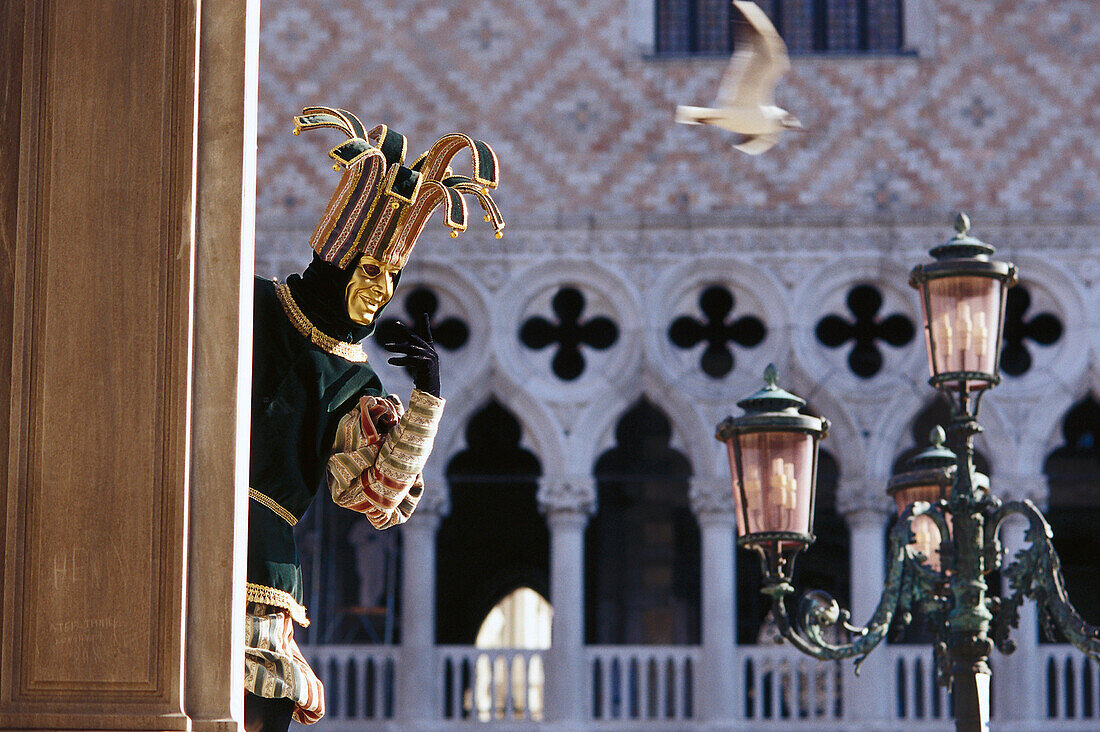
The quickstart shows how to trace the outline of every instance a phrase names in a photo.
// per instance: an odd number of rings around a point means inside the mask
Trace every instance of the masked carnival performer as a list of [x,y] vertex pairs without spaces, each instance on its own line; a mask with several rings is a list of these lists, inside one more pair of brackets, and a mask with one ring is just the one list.
[[[354,115],[344,110],[311,106],[295,119],[294,131],[334,127],[348,138],[329,153],[342,177],[310,241],[315,256],[306,270],[282,283],[256,278],[247,577],[245,723],[248,732],[286,730],[292,720],[313,724],[324,715],[323,686],[293,641],[293,623],[307,627],[301,573],[292,528],[306,511],[323,479],[337,505],[362,513],[377,530],[406,522],[423,492],[421,476],[445,404],[440,395],[438,361],[425,317],[414,331],[402,325],[395,342],[382,345],[399,354],[388,363],[411,368],[414,386],[406,411],[397,397],[387,394],[358,343],[369,334],[393,292],[410,253],[432,212],[441,205],[452,237],[467,227],[466,193],[477,200],[499,239],[504,223],[489,191],[497,186],[498,168],[495,152],[485,143],[461,134],[447,135],[406,166],[407,140],[382,124],[368,131]],[[465,149],[472,159],[472,177],[453,174],[450,162]]]

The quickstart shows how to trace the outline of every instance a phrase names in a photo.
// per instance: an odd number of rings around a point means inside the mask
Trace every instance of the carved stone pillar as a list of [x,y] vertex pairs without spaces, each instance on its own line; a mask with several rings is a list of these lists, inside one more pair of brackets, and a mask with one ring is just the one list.
[[[871,501],[848,508],[844,514],[850,533],[850,547],[849,551],[851,610],[854,624],[862,625],[871,618],[879,602],[885,583],[886,542],[885,534],[889,513],[885,501]],[[845,716],[851,720],[870,721],[887,719],[890,713],[889,706],[893,685],[890,667],[879,647],[878,653],[872,652],[864,662],[859,677],[849,676],[845,679]]]
[[402,536],[402,592],[401,615],[402,653],[397,667],[398,691],[397,711],[403,721],[412,726],[429,725],[440,717],[439,686],[443,678],[435,653],[436,564],[436,533],[442,518],[450,512],[448,486],[442,474],[426,475],[424,494],[413,515],[400,529]]
[[741,717],[742,681],[736,657],[736,604],[735,537],[736,525],[730,477],[692,477],[690,495],[691,506],[700,526],[702,559],[702,658],[696,677],[695,694],[706,722],[719,728],[726,728]]
[[[1010,637],[1016,642],[1016,651],[1009,655],[993,654],[992,661],[995,665],[993,677],[996,718],[1000,721],[1028,721],[1037,724],[1046,705],[1045,665],[1039,661],[1038,624],[1038,607],[1032,600],[1026,600],[1019,609],[1019,624]],[[1001,536],[1003,547],[1006,551],[1005,562],[1009,564],[1018,550],[1027,546],[1023,536],[1028,527],[1027,519],[1013,513],[1002,523]],[[1002,596],[1007,597],[1013,592],[1008,586],[1007,579],[1003,579]]]
[[540,480],[538,499],[540,509],[546,514],[550,535],[550,600],[553,610],[551,646],[547,656],[546,673],[546,718],[551,721],[579,724],[588,720],[590,676],[586,665],[584,643],[584,531],[596,503],[595,485],[592,477],[548,476]]
[[236,730],[243,702],[244,534],[248,441],[258,2],[234,0],[218,3],[112,0],[47,3],[15,0],[0,4],[0,240],[0,534],[0,729],[101,730]]

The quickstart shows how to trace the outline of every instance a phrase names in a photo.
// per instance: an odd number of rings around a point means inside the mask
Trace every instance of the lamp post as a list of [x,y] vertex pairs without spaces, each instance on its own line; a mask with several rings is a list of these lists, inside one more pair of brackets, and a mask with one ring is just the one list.
[[[950,434],[953,449],[946,449],[943,429],[933,430],[932,446],[910,461],[909,470],[892,478],[887,489],[898,505],[899,519],[889,536],[887,577],[879,603],[867,626],[855,626],[833,598],[820,590],[805,593],[793,618],[787,606],[795,558],[813,542],[812,527],[818,441],[827,434],[828,421],[800,413],[804,401],[778,387],[774,365],[765,372],[766,388],[738,403],[746,413],[719,423],[716,437],[728,445],[738,526],[738,543],[759,553],[764,571],[762,591],[771,598],[779,633],[796,648],[823,661],[855,657],[857,666],[885,637],[894,618],[909,624],[914,608],[931,618],[937,634],[935,654],[938,679],[952,688],[957,731],[980,732],[988,729],[991,671],[987,660],[995,645],[1002,653],[1012,653],[1016,644],[1008,637],[1025,597],[1044,605],[1052,621],[1075,647],[1100,661],[1100,629],[1086,623],[1068,601],[1048,522],[1030,500],[1002,502],[991,492],[989,479],[974,468],[974,437],[983,430],[976,419],[982,395],[1000,382],[999,359],[1007,288],[1016,284],[1017,270],[1012,264],[992,260],[993,247],[969,235],[970,221],[960,213],[954,238],[930,251],[936,261],[914,268],[909,283],[920,291],[932,384],[951,404]],[[1013,512],[1028,519],[1027,546],[1006,564],[998,535],[1003,521]],[[987,596],[986,575],[998,569],[1008,580],[1011,594],[1003,601]]]

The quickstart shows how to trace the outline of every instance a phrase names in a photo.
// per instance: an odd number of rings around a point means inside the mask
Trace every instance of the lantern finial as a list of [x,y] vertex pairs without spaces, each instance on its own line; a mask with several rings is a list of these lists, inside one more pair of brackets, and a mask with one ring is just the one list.
[[931,431],[929,437],[929,441],[932,446],[936,448],[942,448],[946,440],[946,434],[942,426],[936,425]]
[[954,226],[959,238],[965,237],[968,233],[971,227],[970,219],[965,212],[958,212],[954,225]]
[[769,363],[765,369],[764,374],[764,379],[766,384],[769,389],[773,389],[777,388],[777,377],[778,379],[777,369],[774,363]]

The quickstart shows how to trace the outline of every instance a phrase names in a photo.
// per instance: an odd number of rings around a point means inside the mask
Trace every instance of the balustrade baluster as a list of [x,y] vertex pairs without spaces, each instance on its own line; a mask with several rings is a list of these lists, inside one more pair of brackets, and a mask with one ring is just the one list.
[[355,700],[355,719],[370,719],[373,713],[377,714],[377,707],[372,707],[368,703],[369,686],[373,680],[368,672],[368,667],[372,661],[370,656],[357,657],[354,653],[348,657],[347,665],[354,668],[355,685],[351,695]]
[[333,673],[333,682],[331,687],[331,691],[327,696],[331,698],[335,703],[330,706],[333,719],[341,719],[346,718],[346,711],[347,705],[345,697],[346,691],[344,668],[339,659],[334,657],[330,658],[329,667]]
[[840,719],[843,714],[843,708],[838,709],[838,701],[843,704],[841,683],[838,664],[832,663],[825,675],[824,696],[822,703],[822,713],[818,715],[830,719]]
[[782,668],[780,664],[773,663],[769,665],[771,670],[768,679],[768,683],[770,688],[769,709],[769,717],[773,719],[779,719],[782,715],[782,683],[781,678],[782,672]]
[[514,657],[510,657],[502,654],[501,659],[500,670],[503,677],[502,682],[504,691],[502,702],[504,718],[510,720],[514,719],[516,709],[515,698],[515,680],[514,667],[512,661]]

